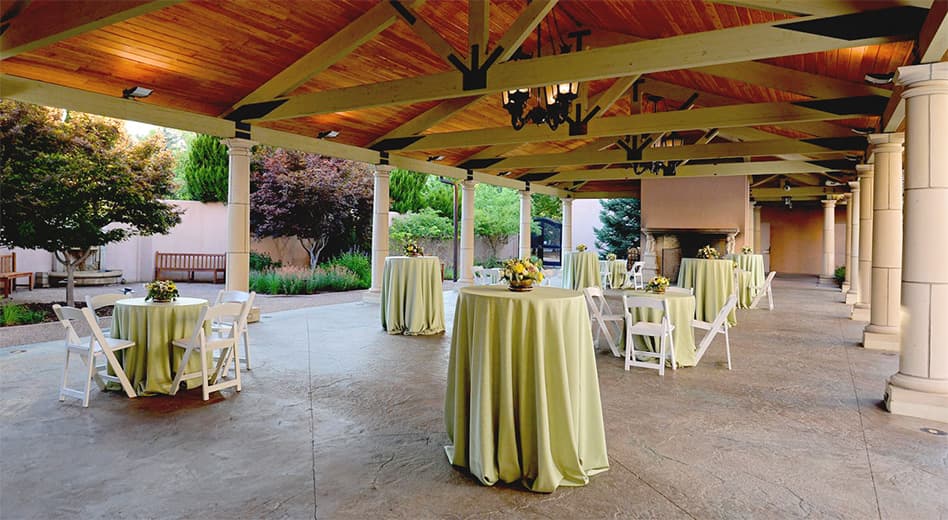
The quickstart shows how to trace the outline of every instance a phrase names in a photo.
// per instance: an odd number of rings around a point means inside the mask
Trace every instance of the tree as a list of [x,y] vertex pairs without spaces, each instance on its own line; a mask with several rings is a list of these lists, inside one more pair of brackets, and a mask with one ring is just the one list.
[[593,228],[597,238],[596,247],[601,251],[614,253],[623,258],[628,248],[637,247],[640,241],[640,199],[608,199],[601,202],[600,221],[604,225],[600,228]]
[[69,306],[74,304],[74,269],[89,257],[93,248],[134,236],[165,233],[180,221],[180,211],[158,199],[169,194],[172,188],[171,154],[165,150],[162,136],[158,135],[132,145],[118,121],[85,114],[70,113],[64,118],[61,111],[5,100],[0,102],[0,187],[0,243],[6,246],[49,250],[66,266],[67,278],[66,301]]
[[[424,206],[432,209],[442,216],[449,219],[453,219],[454,191],[454,185],[460,181],[452,180],[452,184],[447,184],[441,181],[438,177],[432,176],[428,176],[423,199]],[[460,199],[460,186],[458,189]]]
[[400,213],[418,212],[421,208],[425,207],[424,200],[428,175],[407,170],[395,169],[390,173],[390,202],[391,210]]
[[549,195],[533,193],[531,197],[532,217],[545,217],[560,221],[562,220],[562,204],[558,198]]
[[188,142],[188,147],[181,167],[186,185],[186,195],[192,200],[198,200],[204,202],[226,202],[228,197],[228,149],[217,137],[199,134]]
[[491,257],[497,257],[498,248],[506,244],[511,236],[519,233],[519,195],[517,191],[484,184],[478,184],[475,189],[475,233],[486,240],[491,250]]
[[325,157],[319,155],[280,149],[262,151],[256,160],[258,164],[254,179],[255,190],[251,196],[251,220],[254,236],[290,237],[295,235],[309,255],[311,269],[317,266],[320,256],[332,239],[349,238],[364,236],[371,227],[373,184],[373,178],[366,169],[350,161]]

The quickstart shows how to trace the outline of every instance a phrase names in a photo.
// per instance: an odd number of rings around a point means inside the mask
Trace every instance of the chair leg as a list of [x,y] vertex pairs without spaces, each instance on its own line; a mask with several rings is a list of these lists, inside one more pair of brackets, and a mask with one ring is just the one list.
[[246,368],[248,371],[252,369],[251,364],[250,344],[249,339],[249,332],[247,327],[245,326],[243,330],[242,335],[244,342],[244,347],[246,364]]
[[65,401],[65,395],[63,390],[67,387],[67,381],[68,369],[70,358],[71,351],[67,347],[66,352],[66,358],[64,367],[63,372],[62,381],[59,396],[59,401],[61,402]]
[[204,401],[209,400],[208,381],[209,373],[208,375],[207,362],[206,352],[203,348],[199,348],[199,352],[201,364],[202,382],[202,396]]
[[659,345],[660,345],[659,350],[659,363],[658,367],[659,375],[664,376],[665,367],[666,347],[666,336],[664,335],[660,338]]
[[769,287],[768,289],[767,296],[768,298],[769,310],[773,311],[774,307],[772,295],[772,291]]
[[90,396],[92,381],[95,370],[95,354],[91,351],[87,354],[86,359],[88,368],[84,388],[84,392],[83,407],[88,407]]
[[725,338],[726,350],[727,364],[728,370],[731,370],[731,359],[729,341],[729,332],[728,334],[729,327],[725,322],[724,327],[724,334]]
[[188,346],[182,356],[176,371],[174,379],[173,379],[170,391],[170,395],[174,396],[178,392],[183,376],[186,371],[187,362],[188,362],[192,351],[192,347]]
[[[239,392],[242,390],[241,381],[241,375],[239,355],[239,346],[236,340],[233,347],[234,353],[233,357],[234,359],[234,364],[236,384],[236,391]],[[248,365],[249,363],[249,357],[248,359]]]
[[667,334],[670,347],[670,352],[672,371],[676,370],[677,363],[674,344],[674,340],[671,331]]
[[625,370],[629,371],[631,366],[631,362],[633,358],[634,354],[634,346],[632,342],[632,336],[629,331],[628,326],[626,326],[625,343],[625,347],[626,352],[625,357]]

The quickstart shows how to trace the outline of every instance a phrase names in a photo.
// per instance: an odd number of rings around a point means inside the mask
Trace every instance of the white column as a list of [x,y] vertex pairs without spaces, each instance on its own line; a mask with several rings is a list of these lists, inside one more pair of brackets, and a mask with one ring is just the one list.
[[948,133],[948,62],[899,67],[897,81],[905,87],[902,96],[906,101],[906,154],[903,265],[901,291],[903,310],[901,329],[899,372],[889,379],[885,398],[886,406],[892,413],[915,416],[948,423],[948,307],[948,224],[948,148],[945,137]]
[[562,201],[562,225],[561,248],[561,252],[571,251],[573,249],[572,240],[572,224],[573,220],[572,216],[573,198],[564,198]]
[[466,180],[461,183],[462,190],[460,232],[460,271],[457,286],[473,285],[474,247],[475,240],[474,229],[474,203],[476,182],[472,180]]
[[754,216],[756,205],[756,201],[749,201],[750,215],[749,224],[748,222],[749,227],[744,235],[744,246],[753,249],[755,248],[754,242],[755,234],[755,224],[756,224]]
[[852,221],[852,238],[850,262],[849,265],[852,271],[851,276],[849,276],[850,284],[849,290],[846,295],[846,305],[853,305],[858,301],[859,285],[859,264],[860,236],[861,232],[860,225],[860,181],[849,182],[851,191]]
[[761,220],[762,207],[759,205],[754,206],[754,215],[753,219],[754,221],[753,242],[752,246],[755,252],[762,254],[763,252]]
[[229,167],[227,213],[227,240],[225,286],[227,290],[247,291],[249,287],[250,223],[250,149],[255,143],[247,139],[233,138],[223,140],[229,150]]
[[834,275],[835,265],[835,215],[836,199],[821,200],[824,210],[823,241],[823,269],[820,278],[820,283],[824,285],[831,285],[835,284]]
[[520,191],[520,221],[519,244],[519,258],[529,258],[531,254],[531,227],[532,219],[531,194],[529,189]]
[[902,252],[902,162],[904,134],[900,133],[874,134],[869,137],[874,157],[873,235],[870,325],[866,327],[863,338],[863,347],[872,349],[897,350],[900,315]]
[[845,275],[841,290],[844,294],[848,291],[851,284],[851,274],[852,266],[851,262],[852,250],[852,240],[853,206],[851,193],[846,193],[843,198],[847,201],[846,208],[845,237],[845,251],[844,255]]
[[859,321],[869,321],[870,317],[872,252],[873,178],[874,164],[861,164],[856,166],[856,170],[860,186],[860,199],[859,240],[858,257],[859,255],[857,299],[852,312],[851,319]]
[[370,301],[376,301],[380,292],[385,259],[389,254],[389,218],[390,196],[389,186],[391,166],[387,165],[374,165],[374,186],[372,236],[372,285],[366,299]]

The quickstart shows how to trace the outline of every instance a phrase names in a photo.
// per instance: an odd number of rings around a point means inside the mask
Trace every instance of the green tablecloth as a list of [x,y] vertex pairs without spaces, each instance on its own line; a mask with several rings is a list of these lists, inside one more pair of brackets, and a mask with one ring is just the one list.
[[396,256],[386,258],[383,273],[380,298],[382,327],[390,334],[425,335],[438,334],[445,332],[444,316],[443,291],[441,277],[441,267],[439,258],[427,256],[417,257]]
[[[734,284],[733,261],[725,259],[713,260],[689,258],[683,258],[681,262],[678,278],[678,286],[686,288],[694,288],[696,303],[696,319],[709,322],[713,321],[719,311],[725,304],[728,298],[734,291]],[[728,317],[728,321],[731,326],[736,325],[736,314],[733,310]]]
[[[638,290],[625,290],[623,294],[649,297],[668,301],[668,307],[670,322],[675,328],[672,332],[675,348],[676,363],[680,366],[693,366],[697,364],[694,333],[691,323],[695,313],[695,297],[687,294],[669,293],[659,294]],[[657,309],[637,308],[632,311],[633,319],[641,321],[659,322],[661,313]],[[633,336],[637,349],[645,348],[654,352],[658,351],[657,339],[639,336]],[[622,342],[624,346],[625,334],[623,330]]]
[[[177,370],[184,350],[172,348],[171,341],[190,337],[204,307],[208,304],[206,299],[179,297],[175,301],[167,303],[146,302],[143,297],[120,300],[114,306],[111,330],[112,337],[134,341],[136,345],[117,354],[130,381],[138,395],[170,394],[173,373]],[[200,371],[200,357],[194,353],[188,361],[187,368],[189,372]],[[200,386],[199,378],[187,382],[189,388]],[[208,366],[213,367],[212,353],[208,353]],[[117,383],[109,386],[119,388]]]
[[737,264],[738,268],[742,271],[739,277],[738,298],[738,306],[741,308],[749,308],[751,302],[756,294],[753,287],[762,287],[765,280],[765,273],[763,255],[759,254],[735,254],[727,257]]
[[538,286],[531,292],[515,293],[502,286],[460,288],[456,310],[449,363],[445,404],[445,422],[452,445],[444,448],[451,463],[466,468],[484,484],[521,481],[532,491],[552,492],[559,486],[583,486],[590,476],[608,469],[608,465],[597,372],[590,323],[584,298],[574,291]]
[[562,271],[563,272],[562,287],[568,289],[580,290],[587,287],[601,287],[601,278],[597,254],[589,251],[584,252],[567,252],[564,254]]
[[610,283],[610,287],[616,289],[622,287],[626,280],[627,274],[627,269],[626,260],[615,259],[615,260],[609,261]]

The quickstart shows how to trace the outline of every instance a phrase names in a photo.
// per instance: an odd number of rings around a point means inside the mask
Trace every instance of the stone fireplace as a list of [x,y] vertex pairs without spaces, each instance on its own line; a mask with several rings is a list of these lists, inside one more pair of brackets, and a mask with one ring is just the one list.
[[735,240],[740,230],[736,228],[646,228],[642,230],[645,237],[645,250],[643,256],[643,278],[648,281],[652,276],[661,275],[667,277],[672,283],[676,283],[681,259],[695,257],[698,249],[709,244],[723,254],[734,254]]

